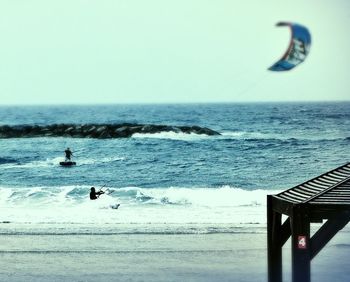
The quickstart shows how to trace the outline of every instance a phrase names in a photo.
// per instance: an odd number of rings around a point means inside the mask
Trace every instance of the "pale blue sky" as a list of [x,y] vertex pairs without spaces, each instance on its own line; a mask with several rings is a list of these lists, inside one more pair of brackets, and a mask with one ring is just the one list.
[[[101,103],[151,103],[210,102],[281,101],[350,100],[350,77],[348,68],[350,55],[350,0],[240,0],[137,0],[61,0],[57,1],[37,0],[2,0],[0,4],[0,104],[62,104]],[[288,28],[274,26],[277,21],[290,21],[299,23],[308,27],[313,38],[310,53],[306,61],[292,71],[284,73],[271,73],[266,69],[282,56],[288,44],[290,33]]]

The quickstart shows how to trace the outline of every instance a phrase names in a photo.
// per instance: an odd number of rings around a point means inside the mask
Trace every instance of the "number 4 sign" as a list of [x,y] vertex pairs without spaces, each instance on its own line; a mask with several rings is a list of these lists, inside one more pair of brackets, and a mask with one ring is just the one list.
[[307,247],[306,236],[298,236],[298,249],[306,249]]

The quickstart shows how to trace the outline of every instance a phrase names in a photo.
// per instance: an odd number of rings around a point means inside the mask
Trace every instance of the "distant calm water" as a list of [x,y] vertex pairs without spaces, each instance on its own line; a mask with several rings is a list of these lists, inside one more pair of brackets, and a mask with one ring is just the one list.
[[[27,232],[32,233],[98,232],[117,233],[176,233],[255,232],[265,227],[265,202],[267,194],[291,187],[349,161],[350,137],[350,102],[344,103],[283,103],[227,104],[131,105],[81,106],[0,107],[0,125],[71,123],[145,123],[175,125],[197,125],[207,127],[220,132],[222,136],[209,136],[178,133],[138,134],[126,139],[31,138],[9,139],[0,139],[0,220],[3,233]],[[63,150],[69,146],[74,152],[76,167],[64,168],[57,165],[63,158]],[[112,194],[103,196],[97,201],[90,201],[87,196],[91,186],[100,187],[104,185]],[[109,207],[116,203],[121,203],[120,209],[114,210]]]

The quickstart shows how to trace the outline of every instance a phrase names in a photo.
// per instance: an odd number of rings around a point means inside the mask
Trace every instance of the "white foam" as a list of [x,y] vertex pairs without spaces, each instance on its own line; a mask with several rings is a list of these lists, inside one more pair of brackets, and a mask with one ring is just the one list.
[[224,186],[219,188],[183,188],[173,187],[166,189],[138,189],[138,192],[144,194],[142,195],[152,197],[155,201],[162,202],[162,199],[169,199],[164,203],[183,204],[189,204],[198,206],[213,207],[226,206],[230,207],[235,206],[248,206],[250,205],[255,206],[264,204],[265,199],[263,197],[268,192],[265,190],[256,190],[250,191],[228,186]]
[[[116,188],[110,188],[114,193],[110,195],[102,195],[98,200],[92,201],[88,198],[89,186],[68,186],[66,187],[4,188],[0,188],[0,222],[5,221],[16,223],[47,224],[49,229],[56,224],[62,224],[68,226],[78,224],[92,225],[96,223],[103,224],[123,224],[137,229],[135,225],[163,225],[168,230],[174,225],[187,225],[191,224],[208,225],[226,224],[230,225],[245,224],[266,224],[266,195],[278,193],[275,191],[260,190],[248,191],[227,186],[219,188],[158,188],[150,189],[134,187]],[[10,196],[15,192],[21,192],[18,200]],[[118,210],[112,209],[111,206],[118,203],[122,204]],[[140,201],[139,197],[147,196],[147,201]],[[79,196],[74,196],[75,191]]]
[[[45,160],[39,160],[21,164],[15,163],[2,164],[1,167],[2,169],[17,168],[42,168],[49,167],[58,166],[60,162],[64,161],[64,158],[60,157],[56,157],[54,158],[48,158]],[[117,156],[118,157],[108,157],[95,159],[91,158],[77,158],[72,161],[76,161],[78,166],[81,165],[88,165],[98,163],[106,163],[125,160],[125,157],[121,157]]]
[[290,137],[286,137],[286,135],[268,133],[256,132],[238,131],[235,131],[231,132],[223,132],[221,133],[224,138],[241,139],[275,139],[286,140]]
[[107,163],[112,162],[125,160],[125,157],[105,157],[103,158],[94,159],[90,158],[80,158],[76,160],[78,166],[79,165],[88,165],[98,163]]
[[301,135],[296,132],[290,132],[288,136],[286,133],[281,134],[277,133],[250,132],[246,131],[227,131],[225,132],[221,132],[221,136],[226,139],[244,140],[245,139],[258,139],[262,140],[267,139],[272,139],[284,141],[288,140],[293,139],[308,141],[329,141],[346,138],[345,134],[340,132],[336,132],[331,134],[327,133],[322,133],[318,132],[314,134],[310,133],[309,135]]
[[1,168],[39,168],[50,167],[58,165],[60,161],[62,161],[64,160],[60,157],[56,157],[54,158],[48,158],[45,160],[31,161],[33,162],[23,163],[24,164],[13,163],[1,165]]
[[189,133],[168,131],[170,132],[150,133],[136,133],[131,136],[134,138],[146,138],[165,139],[178,140],[191,141],[205,139],[209,137],[209,136],[202,134]]

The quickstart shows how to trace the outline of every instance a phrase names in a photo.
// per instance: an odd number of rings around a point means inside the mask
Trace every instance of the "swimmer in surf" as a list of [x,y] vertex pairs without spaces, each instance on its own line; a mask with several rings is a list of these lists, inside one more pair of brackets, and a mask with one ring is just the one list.
[[94,187],[91,187],[90,196],[90,200],[94,200],[98,199],[100,195],[105,193],[105,192],[101,190],[97,192],[96,191]]

